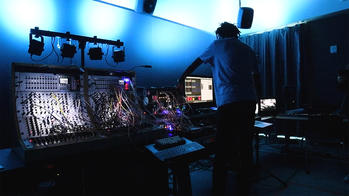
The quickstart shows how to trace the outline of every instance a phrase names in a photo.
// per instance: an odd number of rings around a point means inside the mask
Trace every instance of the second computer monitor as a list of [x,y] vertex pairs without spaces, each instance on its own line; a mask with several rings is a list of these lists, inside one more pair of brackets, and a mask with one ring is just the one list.
[[276,104],[276,99],[274,98],[267,98],[263,99],[260,99],[260,106],[259,110],[260,108],[259,114],[262,115],[275,115],[277,111]]
[[185,90],[186,102],[189,103],[202,103],[213,102],[214,98],[213,93],[213,82],[212,77],[192,76],[187,76],[185,79]]

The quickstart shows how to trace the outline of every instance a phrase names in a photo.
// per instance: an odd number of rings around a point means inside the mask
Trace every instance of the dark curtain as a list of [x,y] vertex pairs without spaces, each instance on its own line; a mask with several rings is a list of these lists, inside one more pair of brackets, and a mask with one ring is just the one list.
[[259,60],[259,70],[261,78],[261,98],[269,98],[273,97],[277,99],[279,108],[284,109],[290,109],[300,106],[300,97],[302,85],[301,76],[302,71],[301,62],[301,40],[300,36],[301,26],[297,25],[292,27],[288,27],[258,34],[243,36],[239,39],[254,49]]

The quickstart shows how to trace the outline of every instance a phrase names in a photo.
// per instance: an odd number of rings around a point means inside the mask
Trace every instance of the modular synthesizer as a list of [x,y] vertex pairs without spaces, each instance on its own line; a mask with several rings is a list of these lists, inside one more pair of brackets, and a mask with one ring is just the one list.
[[140,113],[136,98],[135,85],[135,76],[133,72],[122,72],[106,70],[96,70],[90,69],[82,70],[77,67],[74,67],[33,65],[14,63],[12,68],[12,79],[16,126],[17,126],[17,135],[18,147],[22,152],[21,154],[42,149],[47,149],[90,141],[102,139],[114,134],[119,136],[125,134],[141,123],[140,118]]

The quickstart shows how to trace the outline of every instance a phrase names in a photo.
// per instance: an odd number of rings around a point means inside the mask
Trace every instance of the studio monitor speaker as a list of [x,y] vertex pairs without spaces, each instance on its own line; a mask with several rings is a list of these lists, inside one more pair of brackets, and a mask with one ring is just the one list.
[[142,11],[149,14],[153,14],[153,12],[154,12],[157,1],[158,0],[137,0],[139,1],[139,5],[142,9]]
[[252,8],[246,7],[242,7],[239,9],[238,18],[237,24],[238,28],[248,29],[251,28],[253,19],[254,11]]

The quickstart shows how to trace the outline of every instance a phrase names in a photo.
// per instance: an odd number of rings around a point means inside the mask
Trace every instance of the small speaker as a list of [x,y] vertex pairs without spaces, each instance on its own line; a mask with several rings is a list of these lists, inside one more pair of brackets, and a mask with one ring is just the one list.
[[157,1],[158,0],[143,0],[143,10],[144,12],[149,14],[153,14],[153,12],[154,12]]
[[251,28],[253,19],[254,11],[252,8],[246,7],[242,7],[239,9],[238,18],[237,24],[238,28],[247,29]]

